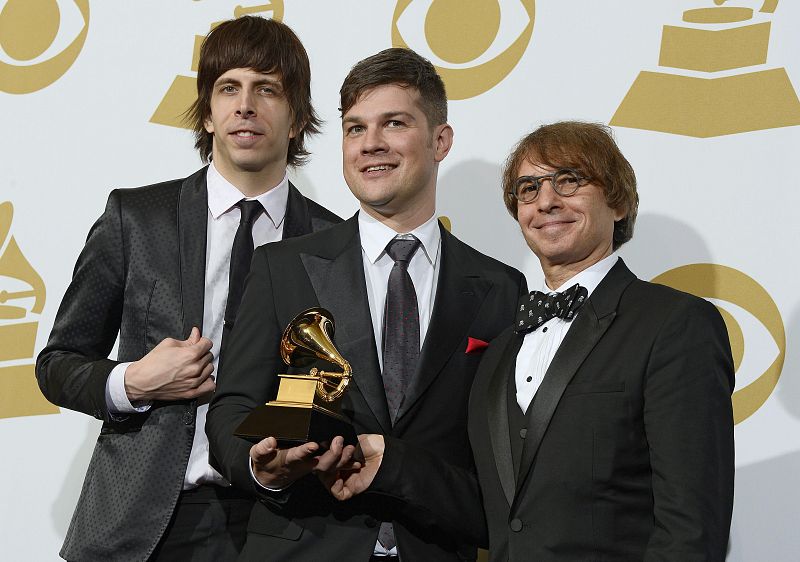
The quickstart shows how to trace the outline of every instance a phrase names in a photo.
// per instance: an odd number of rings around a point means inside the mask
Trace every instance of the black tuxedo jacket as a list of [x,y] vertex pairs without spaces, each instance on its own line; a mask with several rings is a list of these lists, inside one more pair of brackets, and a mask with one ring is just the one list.
[[469,407],[469,429],[488,523],[491,560],[582,561],[724,561],[733,501],[734,452],[731,395],[734,385],[732,360],[726,329],[718,311],[707,301],[668,288],[638,280],[620,260],[586,301],[561,344],[519,428],[510,423],[509,409],[519,407],[508,396],[513,394],[515,360],[523,338],[509,329],[496,339],[486,353],[476,376]]
[[[187,178],[139,188],[112,190],[104,213],[92,227],[57,315],[47,346],[37,359],[37,377],[42,392],[53,403],[104,420],[61,555],[71,561],[146,560],[162,536],[180,494],[194,434],[196,401],[156,402],[146,413],[130,415],[121,420],[109,416],[104,392],[108,375],[117,363],[139,360],[166,337],[185,339],[193,326],[202,327],[204,301],[207,213],[206,167]],[[325,228],[342,220],[301,194],[290,184],[283,237],[296,236]],[[107,359],[119,334],[118,361]]]
[[[252,513],[242,560],[312,561],[329,560],[369,560],[376,543],[379,520],[392,521],[401,557],[406,561],[475,559],[475,548],[432,521],[428,514],[409,508],[388,495],[364,495],[347,502],[336,502],[313,475],[300,479],[281,494],[265,494],[252,479],[249,469],[249,443],[233,436],[234,430],[252,409],[277,396],[277,373],[298,372],[283,364],[278,353],[282,331],[299,312],[316,305],[332,311],[336,325],[334,344],[353,367],[353,376],[342,408],[353,420],[357,433],[379,433],[467,470],[473,465],[466,428],[468,394],[480,355],[465,353],[468,337],[490,341],[512,320],[519,295],[526,287],[521,273],[475,251],[442,229],[440,276],[430,323],[417,369],[394,427],[390,421],[375,344],[367,295],[357,217],[321,233],[263,246],[256,251],[236,325],[222,366],[219,386],[210,407],[207,426],[212,451],[224,474],[237,487],[259,496]],[[401,457],[384,458],[390,464]]]

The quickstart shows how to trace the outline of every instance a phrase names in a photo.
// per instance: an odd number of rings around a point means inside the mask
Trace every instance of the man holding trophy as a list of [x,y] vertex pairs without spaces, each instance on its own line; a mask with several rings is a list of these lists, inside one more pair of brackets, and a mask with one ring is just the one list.
[[[521,273],[473,250],[441,227],[434,214],[438,166],[450,150],[454,133],[447,123],[447,102],[443,83],[429,62],[408,49],[389,49],[356,64],[341,87],[344,177],[361,206],[357,215],[325,232],[257,249],[208,420],[207,430],[212,450],[223,475],[237,487],[260,498],[253,508],[242,560],[304,560],[455,560],[475,558],[475,548],[466,538],[480,531],[436,524],[427,514],[383,497],[363,495],[347,503],[334,500],[316,475],[348,463],[354,452],[343,440],[337,424],[343,418],[352,422],[352,433],[342,437],[354,444],[354,434],[381,434],[388,444],[381,470],[401,471],[417,448],[465,471],[474,468],[466,428],[467,400],[483,346],[513,320],[516,302],[527,286]],[[257,419],[265,420],[262,440],[249,430]],[[320,425],[328,424],[330,440],[314,436]],[[308,430],[309,442],[296,435]],[[317,412],[302,420],[304,410]]]

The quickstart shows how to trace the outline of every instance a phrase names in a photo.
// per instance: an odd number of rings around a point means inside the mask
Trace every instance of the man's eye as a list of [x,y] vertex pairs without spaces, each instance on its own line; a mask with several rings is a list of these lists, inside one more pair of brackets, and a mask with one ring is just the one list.
[[347,133],[348,135],[359,134],[364,130],[363,126],[352,126],[347,129]]
[[275,93],[275,91],[270,87],[263,87],[259,89],[260,92],[264,94],[271,95]]
[[401,121],[397,120],[391,120],[387,122],[387,126],[390,127],[400,127],[404,124]]
[[518,194],[527,194],[531,193],[536,192],[538,188],[534,182],[527,182],[518,184]]
[[236,90],[234,86],[230,85],[226,85],[221,88],[221,92],[226,93],[234,93]]
[[557,183],[559,188],[568,188],[566,189],[575,188],[578,184],[578,178],[571,174],[568,175],[560,176],[557,181]]

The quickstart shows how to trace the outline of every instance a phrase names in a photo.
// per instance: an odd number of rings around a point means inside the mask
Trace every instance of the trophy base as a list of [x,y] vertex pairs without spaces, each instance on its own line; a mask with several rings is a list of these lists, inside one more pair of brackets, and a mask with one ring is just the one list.
[[313,404],[283,404],[274,402],[255,408],[234,432],[236,436],[256,443],[269,436],[275,437],[280,448],[290,448],[309,442],[317,442],[320,446],[320,453],[327,451],[334,437],[342,435],[345,445],[357,446],[355,460],[364,460],[358,445],[358,439],[354,428],[349,420],[340,414],[325,409]]

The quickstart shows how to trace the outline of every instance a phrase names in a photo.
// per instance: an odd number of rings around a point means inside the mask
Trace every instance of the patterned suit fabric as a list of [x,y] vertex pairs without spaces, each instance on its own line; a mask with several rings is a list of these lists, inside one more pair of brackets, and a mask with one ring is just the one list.
[[[93,561],[139,561],[148,559],[164,533],[180,494],[194,435],[196,401],[157,402],[145,413],[113,418],[106,407],[105,386],[109,373],[119,362],[138,361],[166,337],[186,339],[193,326],[202,326],[204,293],[207,214],[206,168],[187,178],[133,189],[117,189],[110,193],[105,212],[91,229],[58,312],[48,343],[37,359],[37,377],[42,392],[52,403],[93,416],[104,421],[60,555],[68,560]],[[285,227],[307,232],[329,226],[340,219],[304,196],[291,185]],[[120,339],[117,360],[108,359],[118,334]]]

